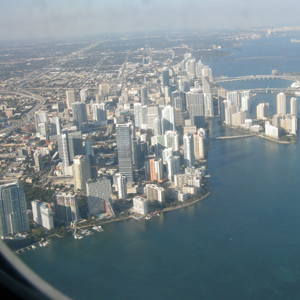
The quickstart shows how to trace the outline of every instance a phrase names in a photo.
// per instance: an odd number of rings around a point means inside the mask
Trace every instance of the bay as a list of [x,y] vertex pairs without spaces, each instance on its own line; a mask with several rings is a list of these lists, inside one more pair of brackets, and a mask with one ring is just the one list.
[[[105,225],[103,233],[96,233],[81,240],[76,240],[71,237],[53,240],[50,246],[20,255],[21,259],[51,284],[74,299],[205,299],[209,300],[256,299],[300,299],[300,238],[299,234],[300,222],[299,184],[300,172],[300,151],[299,144],[283,145],[256,137],[237,140],[213,140],[216,136],[237,134],[234,130],[220,127],[215,119],[209,121],[210,137],[210,148],[208,162],[212,192],[208,198],[192,206],[163,214],[148,221],[129,220]],[[294,60],[293,69],[287,71],[300,71],[300,58],[294,57],[289,44],[275,41],[269,48],[270,38],[245,43],[237,53],[222,60],[204,62],[211,66],[214,74],[227,75],[231,73],[220,73],[225,69],[233,68],[231,76],[251,74],[257,66],[257,74],[265,74],[272,67],[278,65],[285,66],[285,61]],[[258,58],[267,53],[270,47],[274,59],[268,59],[267,67],[262,67],[262,58],[252,59],[250,65],[243,65],[243,73],[231,66],[237,62],[236,58],[245,57],[255,50]],[[272,107],[275,108],[275,94],[257,95],[257,100],[252,100],[251,104],[255,109],[255,101],[265,102],[268,98],[273,101]],[[284,48],[290,56],[279,59]]]

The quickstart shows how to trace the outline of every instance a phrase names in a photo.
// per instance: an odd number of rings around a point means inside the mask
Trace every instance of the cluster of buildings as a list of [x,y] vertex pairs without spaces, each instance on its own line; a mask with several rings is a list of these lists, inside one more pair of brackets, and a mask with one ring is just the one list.
[[[256,120],[250,119],[250,91],[226,91],[223,95],[223,100],[219,102],[220,112],[220,120],[229,126],[239,127],[247,129],[251,132],[258,133],[264,131],[265,136],[277,139],[284,133],[295,135],[297,134],[297,100],[295,97],[291,97],[290,102],[290,112],[288,115],[287,110],[286,95],[282,92],[277,95],[277,113],[270,117],[270,107],[269,103],[259,103],[256,107]],[[264,129],[260,122],[258,125],[255,121],[260,121],[264,121]]]

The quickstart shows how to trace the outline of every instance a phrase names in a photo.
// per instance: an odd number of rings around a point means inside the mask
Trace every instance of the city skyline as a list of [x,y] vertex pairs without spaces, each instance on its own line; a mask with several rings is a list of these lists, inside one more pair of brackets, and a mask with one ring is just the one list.
[[[123,0],[105,1],[98,2],[93,0],[87,1],[52,1],[46,0],[37,2],[32,0],[21,1],[17,0],[9,2],[3,2],[0,14],[0,40],[24,39],[33,38],[48,38],[105,34],[132,32],[182,30],[243,29],[255,27],[282,26],[293,26],[297,25],[297,8],[299,4],[294,0],[280,2],[275,5],[270,0],[260,1],[255,0],[250,3],[241,0],[237,1],[228,0],[222,1],[216,0],[208,2],[191,0],[187,1],[179,0],[173,1],[139,0],[129,3]],[[235,18],[227,18],[230,14]]]

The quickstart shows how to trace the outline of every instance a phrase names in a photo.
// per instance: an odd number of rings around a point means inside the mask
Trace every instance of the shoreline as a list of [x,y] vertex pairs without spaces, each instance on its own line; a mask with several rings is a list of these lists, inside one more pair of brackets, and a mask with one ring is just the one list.
[[[198,198],[191,202],[181,205],[173,207],[164,208],[163,210],[157,212],[161,213],[164,213],[176,210],[190,206],[197,203],[197,202],[201,201],[206,198],[211,194],[211,188],[206,194]],[[100,224],[101,225],[116,222],[132,219],[137,220],[132,216],[128,216],[126,217],[120,218],[106,221]],[[13,251],[16,254],[23,254],[21,253],[17,253],[22,249],[29,248],[31,248],[31,246],[39,243],[40,242],[36,242],[32,244],[27,246]],[[95,224],[91,224],[93,225],[87,225],[80,227],[74,227],[70,230],[75,229],[75,230],[78,229],[89,228],[95,226]],[[49,238],[61,238],[59,239],[69,236],[60,236],[56,234],[53,234],[45,238],[45,239]],[[32,249],[28,250],[30,251]]]
[[[252,133],[249,131],[243,130],[245,129],[233,127],[225,124],[221,124],[221,126],[232,129],[236,130],[240,132],[249,133],[254,136],[255,136],[272,141],[277,142],[275,143],[286,144],[292,144],[297,142],[298,140],[298,136],[296,141],[286,141],[274,139],[270,137],[261,135],[261,134],[256,133]],[[227,140],[225,139],[217,139],[220,140]],[[241,135],[241,139],[243,136],[244,135]],[[228,136],[223,136],[226,137]],[[228,139],[230,139],[229,137]]]

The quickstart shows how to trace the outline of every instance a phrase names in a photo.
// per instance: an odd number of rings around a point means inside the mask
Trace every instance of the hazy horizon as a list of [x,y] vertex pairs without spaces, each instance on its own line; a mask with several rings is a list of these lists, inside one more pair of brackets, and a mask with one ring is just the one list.
[[77,0],[67,0],[61,1],[51,0],[18,0],[2,1],[2,8],[0,14],[0,23],[1,29],[0,40],[40,38],[48,38],[105,34],[112,34],[126,32],[133,32],[189,30],[244,29],[257,27],[290,26],[297,26],[299,1],[291,0],[274,4],[271,0],[258,1],[254,0],[250,3],[244,0],[212,0],[208,1],[184,0],[134,0],[130,2],[123,0],[104,0],[100,1],[92,0],[81,1]]

